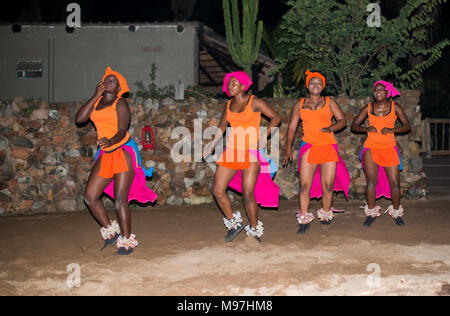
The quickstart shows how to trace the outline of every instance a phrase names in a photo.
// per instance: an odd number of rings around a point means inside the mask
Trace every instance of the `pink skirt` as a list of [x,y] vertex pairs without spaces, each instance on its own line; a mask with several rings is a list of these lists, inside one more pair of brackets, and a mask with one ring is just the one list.
[[[386,172],[385,171],[384,167],[379,165],[378,168],[378,177],[376,187],[376,197],[377,199],[383,196],[389,199],[391,198],[391,190]],[[363,158],[363,154],[367,151],[371,148],[363,148],[360,154],[360,158],[364,172],[365,170]],[[399,150],[397,146],[393,146],[397,153],[400,162],[399,166],[399,170],[402,170],[402,163],[401,156]]]
[[[267,207],[274,208],[278,207],[279,203],[279,198],[280,190],[278,186],[274,183],[272,179],[275,173],[274,169],[274,165],[272,161],[263,155],[262,151],[254,150],[249,150],[250,154],[256,157],[256,158],[260,163],[260,172],[257,179],[254,191],[255,199],[258,204],[263,207]],[[242,172],[243,171],[239,170],[232,179],[228,186],[233,189],[242,194]]]
[[[133,180],[128,196],[128,202],[135,200],[141,203],[153,202],[156,200],[157,196],[153,191],[146,186],[146,177],[150,177],[152,174],[152,170],[147,170],[143,168],[140,155],[136,144],[134,140],[131,140],[116,150],[124,150],[128,152],[131,156],[135,174]],[[104,189],[104,193],[108,195],[114,200],[114,180],[109,183],[109,185]],[[100,148],[96,155],[96,160],[104,153]]]
[[[350,176],[345,164],[339,154],[338,148],[336,144],[332,144],[333,148],[335,149],[338,156],[339,160],[336,167],[336,173],[334,187],[334,191],[343,191],[348,200],[348,196],[350,181]],[[313,181],[310,192],[310,198],[318,198],[322,197],[323,193],[322,189],[320,171],[320,165],[319,165],[314,175]],[[298,166],[298,170],[300,173],[301,158],[313,145],[303,142],[302,142],[299,153]]]

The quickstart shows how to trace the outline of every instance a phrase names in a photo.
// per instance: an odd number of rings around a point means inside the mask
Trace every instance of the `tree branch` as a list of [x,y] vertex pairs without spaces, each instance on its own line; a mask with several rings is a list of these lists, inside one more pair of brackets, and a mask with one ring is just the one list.
[[355,78],[352,83],[350,91],[350,96],[352,96],[354,91],[354,87],[356,83],[359,79],[363,72],[365,71],[373,57],[378,54],[386,48],[386,45],[384,45],[373,52],[363,67],[359,73]]

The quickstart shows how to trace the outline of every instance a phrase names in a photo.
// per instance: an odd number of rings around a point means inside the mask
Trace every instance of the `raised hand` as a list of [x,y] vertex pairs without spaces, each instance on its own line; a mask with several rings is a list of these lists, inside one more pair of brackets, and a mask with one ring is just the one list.
[[101,97],[106,89],[106,84],[104,82],[100,82],[99,84],[98,82],[95,93],[95,97],[97,98]]

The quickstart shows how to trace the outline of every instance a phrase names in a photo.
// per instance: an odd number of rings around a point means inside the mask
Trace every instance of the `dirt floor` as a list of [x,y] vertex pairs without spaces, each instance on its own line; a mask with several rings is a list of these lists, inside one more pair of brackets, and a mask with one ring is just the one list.
[[[265,229],[262,245],[258,245],[243,232],[231,243],[224,243],[223,238],[226,233],[221,214],[215,204],[196,206],[145,208],[132,208],[133,230],[140,244],[133,254],[125,257],[116,255],[114,246],[99,252],[103,244],[98,227],[88,212],[0,218],[0,295],[242,295],[450,295],[450,220],[449,199],[435,199],[427,201],[402,201],[406,212],[404,227],[397,227],[390,216],[383,214],[369,229],[362,226],[364,219],[360,201],[336,200],[335,208],[345,209],[345,213],[337,214],[333,223],[325,231],[316,219],[305,235],[297,235],[296,213],[298,201],[281,201],[279,210],[260,210]],[[387,199],[378,202],[385,210],[389,205]],[[314,200],[311,208],[316,210],[320,204]],[[236,209],[242,209],[242,205],[235,204]]]

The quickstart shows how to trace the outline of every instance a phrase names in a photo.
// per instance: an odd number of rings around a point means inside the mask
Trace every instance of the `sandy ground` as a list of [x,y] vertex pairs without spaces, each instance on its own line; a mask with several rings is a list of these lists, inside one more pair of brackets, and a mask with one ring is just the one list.
[[[369,228],[362,227],[364,216],[360,208],[362,201],[336,200],[335,207],[345,209],[345,213],[337,215],[332,225],[325,231],[316,219],[306,235],[296,235],[297,225],[295,219],[297,201],[281,201],[279,210],[260,210],[265,229],[262,245],[258,245],[243,232],[231,243],[224,244],[225,228],[216,204],[182,207],[132,208],[133,230],[140,244],[133,254],[125,257],[116,255],[114,246],[99,252],[103,244],[97,225],[88,212],[0,218],[0,295],[245,295],[450,295],[450,214],[448,198],[434,201],[404,201],[406,226],[398,227],[389,216],[383,215]],[[379,204],[386,210],[389,201],[380,200]],[[311,209],[317,209],[320,205],[314,201]],[[242,209],[241,205],[235,204],[236,209]]]

